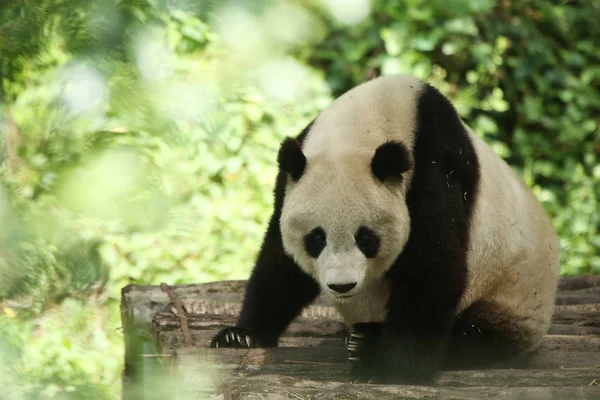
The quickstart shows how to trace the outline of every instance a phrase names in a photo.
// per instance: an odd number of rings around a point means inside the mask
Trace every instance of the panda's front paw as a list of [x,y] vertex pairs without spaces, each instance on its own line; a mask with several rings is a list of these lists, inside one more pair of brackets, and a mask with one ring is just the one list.
[[352,330],[346,339],[346,347],[349,353],[348,360],[354,363],[359,362],[366,363],[370,363],[376,353],[381,333],[382,325],[379,323],[357,323],[359,324],[354,324]]
[[222,330],[218,333],[215,336],[212,340],[210,346],[214,348],[249,348],[260,347],[260,345],[249,330],[239,327],[229,327]]
[[352,332],[347,336],[346,347],[348,351],[348,359],[352,366],[351,374],[353,383],[370,382],[374,374],[375,362],[375,357],[381,333],[381,324],[377,323],[361,323],[353,325]]
[[348,352],[348,360],[354,365],[360,362],[364,347],[363,344],[364,334],[357,332],[351,332],[346,338],[345,345]]

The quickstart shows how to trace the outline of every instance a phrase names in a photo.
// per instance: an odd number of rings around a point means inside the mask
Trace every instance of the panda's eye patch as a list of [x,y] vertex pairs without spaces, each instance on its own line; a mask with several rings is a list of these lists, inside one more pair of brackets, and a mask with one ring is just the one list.
[[306,235],[304,240],[305,248],[309,256],[313,258],[318,258],[318,257],[324,248],[326,244],[326,236],[325,232],[322,228],[318,227],[311,231],[308,235]]
[[375,232],[370,229],[366,227],[361,226],[355,235],[355,241],[357,246],[363,253],[368,258],[372,258],[376,257],[380,247],[380,239]]

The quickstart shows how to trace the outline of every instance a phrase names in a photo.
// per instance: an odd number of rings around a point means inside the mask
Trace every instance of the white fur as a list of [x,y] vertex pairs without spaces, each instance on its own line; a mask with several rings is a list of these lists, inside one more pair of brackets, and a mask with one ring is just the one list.
[[[382,184],[374,178],[370,170],[370,162],[376,148],[384,142],[392,139],[404,143],[411,152],[414,144],[415,119],[418,94],[423,86],[418,79],[407,76],[386,76],[356,87],[336,100],[317,118],[303,145],[303,151],[307,159],[307,169],[299,183],[288,182],[281,219],[281,227],[284,247],[300,266],[320,283],[324,292],[333,295],[338,309],[348,324],[384,320],[389,290],[380,279],[403,249],[409,235],[410,217],[404,200],[411,180],[411,171],[407,172],[403,184],[397,187]],[[544,211],[531,192],[505,162],[501,159],[480,139],[468,130],[480,163],[480,185],[472,223],[470,250],[468,254],[468,287],[462,299],[459,311],[475,301],[485,299],[496,302],[517,316],[529,321],[528,326],[535,331],[545,332],[549,325],[558,274],[558,239]],[[374,229],[382,238],[380,253],[375,259],[368,259],[356,248],[353,235],[362,224]],[[327,234],[327,246],[316,261],[305,253],[303,238],[311,229],[321,226]],[[356,281],[358,286],[348,293],[354,296],[348,299],[337,298],[326,284]]]
[[479,193],[471,225],[470,250],[468,254],[469,276],[467,290],[462,299],[460,309],[464,308],[476,300],[484,298],[497,304],[523,320],[532,331],[538,333],[545,333],[549,327],[559,272],[559,240],[545,212],[533,194],[521,179],[488,145],[467,128],[479,159],[481,175],[479,186]]

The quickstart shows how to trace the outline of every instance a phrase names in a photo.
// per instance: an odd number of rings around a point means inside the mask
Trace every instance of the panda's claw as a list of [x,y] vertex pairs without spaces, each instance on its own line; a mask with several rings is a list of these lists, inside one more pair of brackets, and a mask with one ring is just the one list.
[[354,332],[350,334],[351,338],[355,338],[362,339],[366,336],[362,333],[361,333]]
[[230,328],[225,328],[215,335],[211,342],[210,346],[214,348],[244,348],[259,347],[259,343],[253,336],[252,332],[244,328],[238,327],[228,327]]
[[358,377],[352,378],[350,382],[353,384],[362,384],[366,383],[369,384],[374,383],[374,378],[367,377],[363,376]]

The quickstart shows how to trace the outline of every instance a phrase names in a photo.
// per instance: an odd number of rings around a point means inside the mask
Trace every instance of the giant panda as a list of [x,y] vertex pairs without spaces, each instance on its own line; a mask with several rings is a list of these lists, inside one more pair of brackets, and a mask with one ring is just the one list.
[[397,383],[434,383],[440,371],[453,368],[479,368],[510,360],[524,359],[536,349],[550,326],[559,271],[559,240],[545,212],[519,176],[461,121],[452,104],[434,87],[412,76],[396,75],[376,78],[353,88],[334,101],[296,137],[284,139],[277,154],[279,169],[274,190],[274,210],[245,292],[242,309],[236,326],[223,329],[212,339],[211,347],[274,347],[286,328],[320,293],[330,297],[351,333],[347,345],[353,379]]

